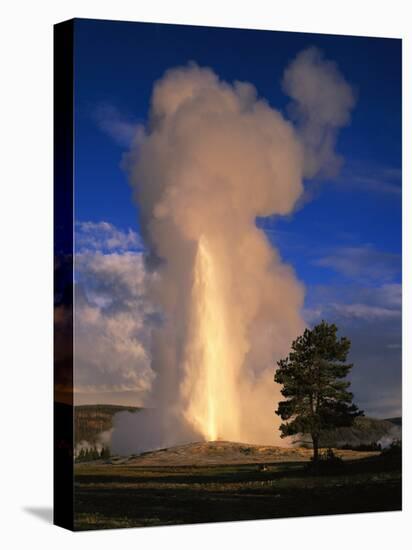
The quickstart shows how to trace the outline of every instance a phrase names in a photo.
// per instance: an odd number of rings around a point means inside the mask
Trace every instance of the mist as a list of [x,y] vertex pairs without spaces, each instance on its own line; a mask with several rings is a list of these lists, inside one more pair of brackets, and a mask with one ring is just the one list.
[[288,353],[291,341],[306,327],[301,314],[305,291],[291,267],[283,262],[279,254],[256,224],[256,217],[283,216],[292,213],[304,191],[303,179],[339,171],[341,161],[335,150],[338,129],[349,122],[354,96],[350,87],[333,63],[324,59],[318,50],[311,48],[299,54],[285,71],[282,87],[291,98],[288,119],[259,95],[251,82],[222,82],[212,69],[193,64],[168,70],[154,86],[148,125],[139,128],[124,162],[138,206],[143,236],[148,252],[146,264],[149,271],[147,295],[162,313],[162,320],[151,332],[152,369],[157,373],[147,404],[155,410],[116,419],[112,440],[113,452],[153,449],[189,441],[218,439],[263,444],[281,444],[278,418],[274,413],[281,393],[273,381],[276,360]]

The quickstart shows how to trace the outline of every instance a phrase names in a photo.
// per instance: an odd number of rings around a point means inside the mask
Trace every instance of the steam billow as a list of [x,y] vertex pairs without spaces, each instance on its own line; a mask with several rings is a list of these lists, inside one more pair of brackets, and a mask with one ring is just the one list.
[[252,84],[243,82],[225,83],[210,69],[193,64],[169,70],[154,86],[149,123],[138,131],[125,163],[134,189],[149,255],[148,295],[162,312],[162,322],[152,330],[152,365],[156,378],[148,404],[151,408],[146,414],[128,415],[115,428],[112,445],[125,453],[199,440],[225,440],[264,444],[279,444],[278,425],[274,413],[279,395],[272,378],[275,359],[287,353],[289,344],[304,327],[301,312],[305,291],[291,267],[282,262],[278,252],[256,226],[256,217],[290,215],[303,192],[303,179],[337,170],[340,161],[334,151],[337,129],[348,122],[353,102],[352,91],[333,63],[324,60],[319,51],[311,48],[298,55],[285,72],[283,88],[292,98],[294,120],[290,121],[258,95]]

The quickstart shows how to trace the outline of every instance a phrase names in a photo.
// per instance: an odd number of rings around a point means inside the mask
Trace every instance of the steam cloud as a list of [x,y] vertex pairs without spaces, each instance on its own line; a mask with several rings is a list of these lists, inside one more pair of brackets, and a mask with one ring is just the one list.
[[318,174],[329,175],[336,175],[343,161],[334,151],[337,133],[339,128],[348,124],[350,117],[350,112],[355,102],[355,97],[352,89],[339,72],[335,63],[324,59],[320,51],[312,47],[301,52],[285,71],[283,81],[283,89],[294,100],[289,107],[293,119],[297,121],[300,137],[305,147],[304,176],[309,178]]
[[273,380],[275,360],[288,352],[290,342],[305,328],[301,313],[305,291],[290,266],[284,264],[255,222],[257,216],[286,215],[292,211],[303,191],[303,178],[336,168],[339,162],[334,150],[337,129],[347,123],[354,101],[351,89],[332,63],[324,60],[316,49],[308,49],[298,55],[284,73],[283,88],[292,98],[291,113],[296,122],[296,127],[258,95],[252,84],[243,82],[225,83],[210,69],[193,65],[169,70],[153,89],[149,124],[138,132],[125,162],[140,211],[144,238],[150,252],[148,264],[152,270],[149,292],[151,298],[164,312],[163,322],[152,334],[152,367],[157,373],[152,398],[153,411],[145,415],[130,415],[128,422],[118,423],[113,433],[112,448],[130,452],[195,440],[218,438],[264,444],[279,444],[278,421],[274,413],[279,395]]

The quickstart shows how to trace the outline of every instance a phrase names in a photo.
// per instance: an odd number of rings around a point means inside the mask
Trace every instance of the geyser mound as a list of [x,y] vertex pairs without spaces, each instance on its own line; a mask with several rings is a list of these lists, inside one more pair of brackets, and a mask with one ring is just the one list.
[[146,452],[138,456],[129,459],[127,464],[143,466],[174,466],[240,464],[265,464],[274,462],[297,461],[304,461],[309,460],[311,453],[310,449],[291,448],[276,446],[251,445],[251,444],[218,440],[218,441],[195,442],[177,446]]

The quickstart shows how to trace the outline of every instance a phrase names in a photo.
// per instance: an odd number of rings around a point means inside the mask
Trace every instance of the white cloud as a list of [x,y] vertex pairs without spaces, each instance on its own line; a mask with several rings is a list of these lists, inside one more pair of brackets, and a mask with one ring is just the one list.
[[130,228],[126,231],[118,229],[114,225],[104,221],[98,222],[76,222],[75,245],[77,251],[86,250],[105,250],[109,251],[114,250],[120,251],[131,250],[143,250],[143,244],[138,234]]
[[132,250],[140,243],[137,234],[130,231],[126,233],[105,222],[96,223],[87,222],[76,225],[81,236],[81,251],[76,254],[75,261],[76,292],[75,299],[75,391],[87,394],[130,391],[146,394],[150,389],[155,376],[151,366],[150,343],[150,329],[152,324],[153,310],[145,298],[146,273],[142,252]]

